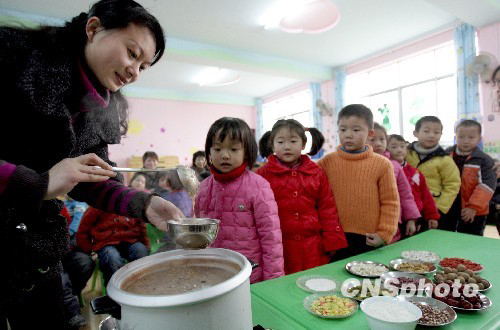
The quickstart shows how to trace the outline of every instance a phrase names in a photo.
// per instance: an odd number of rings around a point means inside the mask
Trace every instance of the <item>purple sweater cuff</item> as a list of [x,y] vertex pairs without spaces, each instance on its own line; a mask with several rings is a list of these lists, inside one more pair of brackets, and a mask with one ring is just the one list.
[[17,166],[8,178],[8,182],[3,188],[2,199],[4,198],[9,203],[14,206],[22,206],[28,212],[38,211],[47,190],[49,178],[48,172],[39,174],[32,170],[23,166]]

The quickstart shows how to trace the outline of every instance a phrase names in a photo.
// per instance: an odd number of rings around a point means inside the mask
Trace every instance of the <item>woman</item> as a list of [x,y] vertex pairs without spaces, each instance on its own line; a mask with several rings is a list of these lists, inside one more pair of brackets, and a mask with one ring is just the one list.
[[40,328],[61,329],[65,328],[62,304],[61,271],[60,261],[68,250],[68,234],[64,218],[59,215],[62,203],[54,197],[68,193],[73,198],[102,210],[148,221],[162,229],[166,229],[165,219],[183,217],[182,212],[170,203],[157,196],[125,187],[118,176],[111,169],[112,162],[108,160],[108,144],[117,144],[127,128],[127,103],[119,90],[124,86],[137,80],[143,70],[155,64],[164,52],[165,42],[162,29],[157,20],[136,2],[129,0],[101,0],[93,5],[87,13],[82,13],[62,27],[43,27],[36,29],[0,27],[0,65],[3,71],[0,83],[2,122],[7,124],[0,131],[0,248],[4,253],[4,264],[0,277],[5,289],[0,296],[0,329],[6,329],[6,318],[12,329]]
[[207,164],[207,162],[205,152],[200,150],[200,151],[195,152],[193,155],[192,164],[191,168],[195,171],[198,181],[201,182],[208,176],[210,175],[210,170]]

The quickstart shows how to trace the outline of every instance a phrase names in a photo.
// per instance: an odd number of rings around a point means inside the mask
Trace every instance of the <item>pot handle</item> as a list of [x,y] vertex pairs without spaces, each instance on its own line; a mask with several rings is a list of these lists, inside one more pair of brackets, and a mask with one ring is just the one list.
[[248,258],[247,259],[251,265],[252,269],[253,270],[259,266],[258,263],[259,262],[256,262]]
[[113,300],[108,296],[103,296],[96,298],[92,299],[90,303],[92,310],[94,314],[109,314],[116,319],[121,319],[121,306]]

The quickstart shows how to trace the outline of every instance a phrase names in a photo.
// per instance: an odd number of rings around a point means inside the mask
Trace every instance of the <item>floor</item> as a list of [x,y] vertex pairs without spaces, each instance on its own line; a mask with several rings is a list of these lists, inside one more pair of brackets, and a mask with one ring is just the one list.
[[84,316],[87,321],[87,325],[81,328],[81,330],[95,330],[99,329],[100,322],[104,320],[109,315],[94,315],[90,307],[90,301],[95,298],[102,296],[101,290],[102,286],[99,278],[98,277],[94,291],[91,288],[92,279],[88,281],[86,288],[82,292],[82,297],[84,301],[84,305],[81,309],[82,316]]

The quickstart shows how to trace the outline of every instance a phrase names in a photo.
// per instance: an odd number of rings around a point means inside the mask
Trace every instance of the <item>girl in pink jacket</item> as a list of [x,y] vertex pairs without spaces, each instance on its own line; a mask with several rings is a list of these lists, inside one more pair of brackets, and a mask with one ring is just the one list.
[[199,217],[215,218],[221,221],[218,235],[211,247],[225,248],[236,251],[257,262],[260,266],[254,270],[250,279],[251,283],[278,277],[284,276],[284,266],[282,236],[276,202],[269,183],[262,177],[248,170],[256,160],[257,154],[257,145],[254,137],[249,127],[242,119],[225,117],[214,122],[208,131],[205,147],[207,157],[212,175],[201,183],[195,202],[195,214]]
[[393,166],[399,194],[401,208],[398,231],[391,242],[392,244],[402,238],[401,232],[405,233],[408,236],[412,236],[416,230],[416,220],[421,217],[412,192],[411,186],[400,164],[396,161],[390,158],[390,154],[387,150],[387,132],[385,128],[378,123],[374,123],[374,134],[371,138],[369,137],[367,142],[373,147],[373,151],[390,159]]

